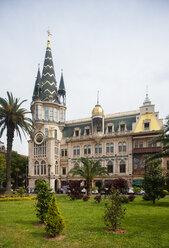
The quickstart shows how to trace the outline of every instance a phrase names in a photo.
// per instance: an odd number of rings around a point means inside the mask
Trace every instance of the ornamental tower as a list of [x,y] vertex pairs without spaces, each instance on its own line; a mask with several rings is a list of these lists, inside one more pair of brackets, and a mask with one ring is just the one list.
[[41,178],[45,180],[45,181],[49,181],[50,185],[53,189],[57,189],[60,185],[60,144],[62,137],[62,131],[65,125],[66,99],[66,92],[63,77],[63,72],[61,75],[59,90],[58,92],[57,87],[57,82],[56,80],[50,42],[50,31],[48,30],[48,35],[47,44],[44,63],[42,73],[42,77],[40,71],[40,67],[38,67],[38,71],[33,93],[31,107],[32,117],[35,124],[34,139],[29,141],[29,187],[34,189],[36,181]]

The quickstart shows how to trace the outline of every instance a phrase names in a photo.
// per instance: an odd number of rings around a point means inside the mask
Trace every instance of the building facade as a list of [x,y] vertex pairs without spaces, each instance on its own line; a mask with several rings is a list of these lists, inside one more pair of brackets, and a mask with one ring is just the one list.
[[35,123],[35,130],[34,139],[29,141],[29,172],[28,176],[30,188],[34,188],[37,180],[41,178],[49,182],[51,187],[55,190],[67,184],[69,180],[82,180],[77,176],[72,179],[69,173],[70,169],[80,166],[79,157],[85,157],[101,161],[101,166],[107,167],[109,175],[95,178],[94,184],[99,187],[106,182],[116,178],[121,177],[127,180],[130,186],[135,182],[136,186],[142,180],[144,172],[144,154],[150,155],[159,151],[161,147],[159,143],[153,145],[152,139],[158,135],[162,125],[162,120],[159,119],[159,113],[155,111],[155,107],[149,99],[147,94],[142,106],[137,110],[113,114],[105,114],[103,109],[98,101],[93,109],[90,118],[68,121],[65,120],[66,112],[66,91],[62,71],[59,86],[57,87],[49,37],[49,32],[44,64],[41,77],[40,68],[38,71],[33,94],[31,106],[32,117]]

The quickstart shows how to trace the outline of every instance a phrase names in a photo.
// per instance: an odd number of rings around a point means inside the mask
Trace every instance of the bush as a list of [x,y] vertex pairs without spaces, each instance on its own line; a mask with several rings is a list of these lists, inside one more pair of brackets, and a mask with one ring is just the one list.
[[98,195],[94,197],[94,200],[99,203],[100,203],[102,199],[101,196],[102,195]]
[[18,192],[21,197],[23,197],[24,191],[23,187],[20,187]]
[[114,188],[119,190],[121,193],[125,192],[125,191],[127,187],[127,180],[126,180],[122,178],[119,178],[115,179],[106,183],[105,186],[106,190],[106,194],[111,194],[111,188],[114,187]]
[[39,218],[41,222],[44,222],[46,214],[48,210],[49,205],[53,195],[52,189],[50,189],[49,184],[43,180],[41,179],[37,181],[35,192],[37,193],[37,197],[36,212],[37,217]]
[[129,202],[129,198],[126,196],[121,196],[121,203],[128,203]]
[[106,226],[111,227],[114,232],[117,228],[117,227],[121,225],[121,219],[124,218],[126,208],[122,208],[122,205],[120,193],[119,191],[112,188],[111,193],[112,191],[112,195],[109,196],[109,202],[105,203],[105,210],[104,221],[106,225]]
[[135,197],[136,196],[132,194],[128,196],[129,201],[134,201]]
[[83,181],[79,181],[75,180],[73,181],[69,181],[68,188],[68,195],[70,196],[71,200],[82,199],[83,195],[82,191],[81,193],[83,187],[80,186],[80,183]]
[[141,188],[136,186],[135,187],[134,185],[133,190],[135,194],[139,194],[141,192]]
[[148,194],[146,194],[143,196],[143,200],[148,201],[150,201],[150,196],[149,198]]
[[88,201],[90,198],[90,196],[86,195],[83,196],[83,201]]
[[45,223],[45,229],[47,233],[50,237],[55,237],[57,235],[61,234],[65,226],[65,223],[63,218],[60,213],[56,200],[56,196],[53,196],[48,209],[44,223]]
[[169,192],[167,190],[163,190],[163,192],[165,195],[169,195]]

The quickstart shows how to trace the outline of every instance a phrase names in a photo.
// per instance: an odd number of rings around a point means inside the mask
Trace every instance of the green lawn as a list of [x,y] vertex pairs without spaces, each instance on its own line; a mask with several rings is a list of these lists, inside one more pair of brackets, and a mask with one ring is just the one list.
[[65,196],[57,196],[58,205],[66,223],[66,227],[64,231],[65,238],[61,241],[51,240],[47,240],[44,238],[45,232],[43,227],[37,227],[32,225],[38,221],[34,209],[35,201],[31,200],[0,202],[0,247],[21,248],[39,248],[43,247],[78,248],[118,248],[122,247],[131,248],[146,248],[150,247],[155,248],[169,248],[169,197],[162,199],[154,206],[149,202],[144,202],[141,197],[137,197],[134,202],[129,203],[125,205],[127,209],[125,219],[123,220],[122,227],[128,231],[124,234],[114,234],[106,232],[103,220],[104,206],[104,200],[99,204],[94,202],[93,198],[88,202],[84,202],[81,200],[75,201],[71,201]]

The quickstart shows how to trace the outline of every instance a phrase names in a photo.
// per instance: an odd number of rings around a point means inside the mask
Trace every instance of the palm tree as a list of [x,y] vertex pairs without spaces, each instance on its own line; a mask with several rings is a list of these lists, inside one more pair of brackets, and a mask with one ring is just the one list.
[[92,182],[95,177],[103,175],[108,174],[107,168],[103,167],[101,167],[100,162],[101,161],[95,161],[87,158],[83,158],[83,157],[79,160],[84,164],[80,167],[71,169],[69,173],[73,175],[71,176],[78,175],[79,175],[85,179],[87,184],[87,195],[91,195],[92,186]]
[[24,116],[28,113],[26,109],[19,107],[27,100],[24,100],[20,102],[20,99],[13,97],[12,93],[7,92],[7,97],[9,98],[5,99],[0,97],[0,138],[6,128],[7,132],[6,131],[7,138],[7,156],[6,177],[6,187],[5,194],[10,196],[11,192],[11,158],[12,148],[14,136],[14,133],[16,130],[17,136],[18,134],[21,140],[21,129],[25,136],[26,133],[31,135],[32,130],[33,126],[33,123],[31,119]]

